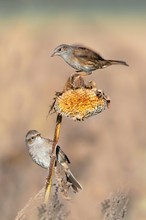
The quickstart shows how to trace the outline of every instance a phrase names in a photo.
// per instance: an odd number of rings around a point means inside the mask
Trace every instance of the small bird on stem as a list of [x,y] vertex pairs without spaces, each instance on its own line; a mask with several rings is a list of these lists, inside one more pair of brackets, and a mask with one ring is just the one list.
[[[32,157],[33,161],[42,167],[48,169],[50,165],[50,162],[52,154],[52,147],[53,141],[49,139],[45,138],[43,138],[39,132],[35,130],[30,130],[26,135],[25,142],[27,147],[29,151],[30,156]],[[56,168],[58,162],[64,172],[66,177],[66,180],[71,187],[73,188],[74,192],[78,192],[78,189],[82,189],[82,187],[76,179],[70,170],[68,165],[70,162],[68,158],[58,145],[56,148]]]
[[55,56],[59,56],[63,58],[65,62],[69,64],[72,67],[78,71],[76,72],[84,72],[88,75],[90,74],[97,69],[102,69],[112,65],[119,64],[127,66],[129,66],[125,61],[113,60],[107,60],[103,58],[97,53],[92,50],[85,47],[76,45],[71,45],[64,44],[57,46],[54,50],[53,55],[52,53],[51,57]]

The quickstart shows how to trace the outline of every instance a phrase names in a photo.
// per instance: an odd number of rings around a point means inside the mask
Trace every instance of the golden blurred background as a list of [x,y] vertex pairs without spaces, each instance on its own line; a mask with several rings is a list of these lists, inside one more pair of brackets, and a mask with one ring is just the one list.
[[75,122],[64,118],[59,143],[72,162],[71,169],[83,187],[82,192],[75,196],[70,205],[72,216],[74,220],[87,219],[96,219],[99,203],[115,190],[126,185],[134,194],[134,200],[129,219],[136,220],[146,220],[146,121],[145,117],[146,111],[146,84],[146,69],[145,65],[146,49],[146,17],[144,9],[146,5],[144,1],[107,1],[75,1],[71,2],[65,1],[18,1],[0,1],[0,49],[1,53],[0,60],[0,136],[1,140],[0,155],[0,211],[2,220],[10,220],[14,219],[18,211],[44,186],[46,171],[34,164],[28,154],[24,141],[26,132],[30,129],[35,129],[41,132],[44,137],[53,138],[56,115],[47,116],[48,110],[56,91],[61,91],[67,78],[75,71],[59,57],[50,58],[50,54],[56,46],[63,43],[70,44],[78,43],[89,47],[100,53],[104,58],[124,60],[129,64],[129,68],[119,65],[96,71],[92,75],[85,78],[86,82],[93,80],[97,83],[98,89],[102,89],[111,99],[110,108],[98,115],[81,122]]

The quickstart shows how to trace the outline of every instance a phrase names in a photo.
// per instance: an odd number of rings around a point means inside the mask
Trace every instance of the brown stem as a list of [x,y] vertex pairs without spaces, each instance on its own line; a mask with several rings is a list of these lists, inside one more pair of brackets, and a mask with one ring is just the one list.
[[56,156],[56,147],[59,139],[61,124],[62,120],[62,116],[63,115],[59,114],[58,113],[56,121],[56,125],[55,130],[53,143],[52,148],[52,155],[50,163],[48,175],[46,179],[46,183],[45,198],[45,203],[47,203],[49,198],[50,191],[52,182],[52,179],[54,168]]
[[64,92],[71,89],[77,89],[78,88],[85,87],[85,85],[82,75],[78,73],[74,73],[76,74],[72,74],[68,79],[67,82],[66,82],[63,90]]

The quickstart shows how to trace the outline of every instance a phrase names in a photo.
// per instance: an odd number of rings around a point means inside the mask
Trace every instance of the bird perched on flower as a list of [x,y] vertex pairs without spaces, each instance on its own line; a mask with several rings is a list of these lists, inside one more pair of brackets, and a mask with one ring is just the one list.
[[[52,154],[52,147],[53,141],[49,139],[45,138],[43,138],[39,132],[35,130],[30,130],[26,135],[25,142],[29,152],[30,156],[32,157],[33,161],[42,167],[48,169],[50,165],[50,162]],[[60,166],[61,166],[65,174],[66,178],[66,180],[71,187],[72,187],[74,192],[78,192],[78,189],[82,189],[81,185],[79,183],[74,176],[70,170],[68,165],[70,162],[68,158],[58,145],[56,148],[56,168],[58,162]]]
[[78,71],[76,72],[84,72],[87,74],[91,74],[92,72],[93,71],[97,69],[102,69],[112,65],[119,64],[127,66],[129,65],[124,61],[114,60],[107,60],[103,58],[97,53],[92,50],[85,47],[76,45],[71,45],[63,44],[58,46],[54,49],[54,51],[52,55],[51,55],[52,57],[57,55],[58,56],[62,57],[66,63],[67,63],[72,67]]

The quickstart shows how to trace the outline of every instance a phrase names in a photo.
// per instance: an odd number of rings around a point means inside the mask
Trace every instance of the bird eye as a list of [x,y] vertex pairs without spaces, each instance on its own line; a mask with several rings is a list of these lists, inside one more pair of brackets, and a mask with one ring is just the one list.
[[32,141],[34,138],[35,137],[31,137]]
[[62,48],[59,48],[58,51],[61,52],[62,50]]

